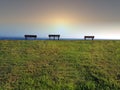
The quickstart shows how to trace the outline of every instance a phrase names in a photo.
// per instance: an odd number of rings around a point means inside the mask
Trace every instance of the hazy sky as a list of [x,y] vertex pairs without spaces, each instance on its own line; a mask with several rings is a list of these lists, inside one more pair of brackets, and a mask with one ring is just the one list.
[[120,39],[120,0],[0,0],[0,36],[4,37],[10,36],[14,37],[15,36],[21,37],[25,34],[36,34],[40,37],[47,37],[49,33],[50,34],[61,34],[62,37],[70,38],[83,38],[84,35],[93,35],[97,37],[95,38],[107,38]]

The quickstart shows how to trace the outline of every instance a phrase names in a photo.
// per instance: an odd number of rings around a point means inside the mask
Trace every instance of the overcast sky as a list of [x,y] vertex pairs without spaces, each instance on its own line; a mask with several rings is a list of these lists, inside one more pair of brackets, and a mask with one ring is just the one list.
[[93,35],[97,37],[95,38],[107,38],[120,39],[120,0],[0,0],[0,36],[19,36],[24,36],[24,34],[36,34],[40,37],[47,37],[48,34],[61,34],[63,38],[64,37],[79,38],[83,38],[84,35]]

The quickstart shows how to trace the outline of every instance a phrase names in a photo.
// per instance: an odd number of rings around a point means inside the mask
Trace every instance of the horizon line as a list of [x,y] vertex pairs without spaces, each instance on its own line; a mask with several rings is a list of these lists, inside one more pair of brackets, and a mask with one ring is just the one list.
[[[13,40],[11,39],[16,40],[25,40],[25,38],[23,37],[19,37],[21,36],[17,37],[13,36],[15,37],[11,36],[13,37],[9,36],[6,36],[8,37],[0,37],[0,40],[6,40],[4,39]],[[63,38],[60,38],[60,40],[84,40],[84,36],[83,38],[76,38],[72,37],[74,38],[70,37],[65,38],[67,37]],[[120,38],[94,38],[94,40],[120,40]],[[48,37],[37,37],[36,41],[37,40],[48,40],[50,38]],[[30,40],[32,40],[31,38]],[[89,38],[88,40],[90,40]]]

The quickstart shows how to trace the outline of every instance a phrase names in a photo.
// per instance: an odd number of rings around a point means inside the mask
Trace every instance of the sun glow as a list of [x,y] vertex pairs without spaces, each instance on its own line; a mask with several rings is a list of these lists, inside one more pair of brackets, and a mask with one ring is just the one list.
[[[75,32],[76,28],[77,24],[78,24],[77,20],[72,17],[73,16],[67,15],[52,15],[54,16],[49,16],[45,18],[43,19],[45,20],[41,20],[43,25],[49,30],[49,33],[47,34],[56,34],[67,35],[69,31],[70,32],[73,32],[73,29]],[[40,21],[39,18],[38,20]],[[40,22],[39,24],[41,24]]]
[[39,28],[40,26],[40,25],[46,28],[43,30],[48,31],[45,33],[50,34],[56,34],[65,35],[63,34],[67,35],[68,33],[69,32],[73,30],[71,29],[75,30],[73,28],[75,24],[75,23],[74,19],[69,16],[65,15],[67,16],[63,15],[65,16],[61,15],[62,16],[58,15],[51,15],[53,16],[49,16],[45,18],[41,19],[40,18],[36,20],[38,21],[37,24]]
[[62,26],[66,26],[70,25],[71,21],[69,19],[65,18],[58,17],[58,18],[51,19],[53,20],[51,22],[54,24],[52,25]]
[[70,26],[71,23],[69,19],[65,18],[54,18],[50,20],[51,23],[50,24],[53,28],[53,29],[55,32],[61,34],[59,33],[64,33],[68,31],[68,29],[71,25]]

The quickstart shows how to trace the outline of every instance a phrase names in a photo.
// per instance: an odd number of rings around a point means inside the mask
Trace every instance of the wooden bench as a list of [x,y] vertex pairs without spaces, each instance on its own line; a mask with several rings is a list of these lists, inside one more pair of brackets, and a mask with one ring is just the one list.
[[52,35],[48,35],[50,41],[51,38],[52,36],[54,41],[57,36],[58,41],[60,37],[60,35],[57,35],[53,34],[55,35],[51,34]]
[[93,41],[94,37],[95,36],[84,36],[84,40],[86,40],[86,38],[91,38]]
[[37,35],[24,35],[24,36],[27,41],[28,38],[32,38],[36,39],[37,37]]

